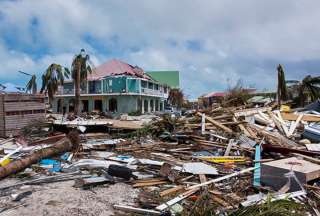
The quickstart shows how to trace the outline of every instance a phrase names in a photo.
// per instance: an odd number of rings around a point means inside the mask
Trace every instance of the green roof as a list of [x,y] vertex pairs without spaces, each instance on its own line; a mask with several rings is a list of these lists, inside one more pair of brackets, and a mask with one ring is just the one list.
[[154,79],[159,82],[163,84],[165,84],[171,87],[172,88],[179,88],[180,86],[179,71],[147,71],[146,73],[152,77]]

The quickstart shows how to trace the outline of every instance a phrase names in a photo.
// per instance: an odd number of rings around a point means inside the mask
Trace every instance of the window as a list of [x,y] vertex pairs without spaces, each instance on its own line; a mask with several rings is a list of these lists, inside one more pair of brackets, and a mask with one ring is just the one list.
[[142,80],[141,83],[141,87],[143,88],[147,88],[147,82]]
[[110,80],[112,79],[108,80],[109,86],[112,86],[112,80]]
[[[44,113],[46,111],[42,109],[40,110],[33,110],[33,114],[40,113]],[[30,112],[29,114],[31,114]]]
[[6,112],[6,116],[21,115],[36,114],[41,113],[45,113],[45,110],[44,109],[41,109],[37,110],[31,110],[15,111],[10,111]]
[[148,88],[151,89],[153,89],[153,83],[149,82],[148,84]]
[[8,111],[7,113],[6,111],[6,116],[18,115],[21,113],[18,111]]

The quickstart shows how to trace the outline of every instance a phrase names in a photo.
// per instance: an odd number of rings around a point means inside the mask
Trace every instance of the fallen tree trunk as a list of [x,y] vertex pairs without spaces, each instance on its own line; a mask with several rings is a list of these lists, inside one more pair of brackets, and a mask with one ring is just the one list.
[[74,137],[74,135],[72,135],[73,137],[68,138],[64,138],[59,141],[52,146],[32,152],[30,155],[24,158],[17,160],[14,161],[2,167],[0,167],[0,179],[2,179],[10,175],[18,172],[28,167],[33,164],[37,163],[39,160],[61,154],[71,150],[76,146],[78,139]]

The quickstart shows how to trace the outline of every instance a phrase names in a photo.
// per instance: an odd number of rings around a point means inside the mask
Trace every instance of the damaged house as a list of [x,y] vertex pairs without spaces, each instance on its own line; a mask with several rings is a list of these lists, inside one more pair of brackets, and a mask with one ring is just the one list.
[[[93,73],[89,75],[87,81],[81,85],[81,106],[80,110],[83,112],[90,112],[94,111],[112,113],[122,113],[139,112],[144,113],[149,112],[164,111],[164,103],[168,96],[169,86],[155,80],[142,69],[137,66],[133,66],[120,60],[112,59],[94,69]],[[53,103],[53,112],[57,112],[61,113],[66,112],[72,112],[74,109],[74,84],[72,81],[68,81],[64,83],[64,85],[59,87],[59,91],[55,96]]]
[[12,135],[16,135],[20,129],[26,126],[34,120],[38,120],[45,119],[45,110],[44,95],[36,95],[17,92],[8,92],[0,91],[0,137],[7,137]]

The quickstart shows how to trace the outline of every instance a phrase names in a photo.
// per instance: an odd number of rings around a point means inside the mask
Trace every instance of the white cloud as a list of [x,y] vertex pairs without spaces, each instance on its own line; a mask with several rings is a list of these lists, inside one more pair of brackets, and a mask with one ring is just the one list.
[[[306,1],[296,0],[272,0],[266,1],[246,0],[240,1],[226,0],[222,1],[214,0],[202,0],[198,1],[188,0],[179,1],[161,0],[148,1],[112,0],[108,1],[98,0],[85,1],[81,0],[25,0],[21,1],[0,1],[0,62],[2,66],[0,73],[1,79],[18,79],[14,72],[20,69],[39,73],[44,70],[47,65],[54,61],[66,65],[70,65],[73,54],[84,48],[89,52],[97,64],[114,57],[121,58],[149,70],[174,69],[180,70],[182,83],[186,93],[194,97],[206,92],[226,88],[228,84],[227,80],[232,83],[241,78],[246,85],[254,84],[260,88],[274,88],[276,64],[284,62],[290,69],[287,73],[288,77],[299,78],[311,72],[302,68],[310,61],[317,62],[319,58],[320,46],[318,39],[320,35],[320,29],[316,28],[320,15],[318,11],[320,2],[315,0]],[[186,45],[187,41],[196,41],[201,45],[199,50],[188,49]],[[313,64],[313,74],[317,73],[320,64]]]

